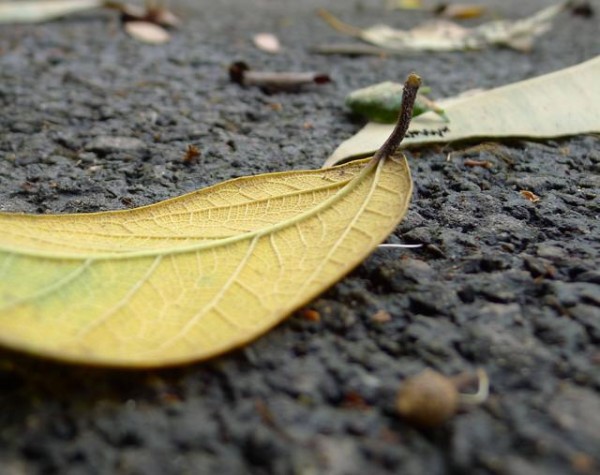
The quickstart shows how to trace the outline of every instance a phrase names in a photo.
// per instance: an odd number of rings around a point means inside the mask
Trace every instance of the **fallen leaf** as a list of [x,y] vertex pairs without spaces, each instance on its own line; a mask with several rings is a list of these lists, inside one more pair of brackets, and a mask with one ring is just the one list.
[[164,44],[171,40],[171,36],[167,29],[179,27],[181,22],[177,16],[163,6],[147,1],[145,7],[135,5],[129,5],[107,0],[103,6],[117,11],[121,14],[124,30],[132,37],[140,41],[151,44]]
[[394,132],[372,158],[325,170],[281,172],[235,179],[183,196],[137,209],[89,214],[39,215],[0,213],[0,344],[15,349],[70,362],[127,367],[157,367],[203,359],[231,350],[261,335],[352,270],[387,237],[405,214],[413,188],[406,157],[394,153],[407,128],[420,79],[411,74],[400,121]]
[[[345,102],[348,107],[356,114],[362,115],[375,122],[388,123],[395,123],[400,109],[403,89],[403,84],[387,81],[353,91],[346,97]],[[442,117],[444,117],[444,111],[435,103],[420,93],[417,97],[413,111],[413,117],[417,116],[429,111],[434,111]]]
[[268,92],[298,92],[303,86],[318,84],[316,85],[325,84],[331,82],[331,78],[327,74],[316,72],[284,72],[254,71],[245,63],[240,61],[231,64],[229,68],[229,74],[231,81],[244,86],[256,86]]
[[171,40],[169,32],[159,25],[145,21],[129,21],[124,24],[124,29],[128,35],[142,42],[157,45],[166,43]]
[[443,4],[435,10],[436,14],[442,17],[450,19],[464,20],[478,18],[482,16],[486,12],[487,8],[483,5],[467,4]]
[[268,33],[261,33],[254,35],[253,40],[256,47],[263,51],[270,53],[277,53],[281,51],[281,47],[280,43],[278,39],[275,35]]
[[30,0],[32,1],[0,3],[0,23],[36,23],[53,20],[57,18],[84,11],[99,8],[104,8],[118,11],[121,14],[125,30],[129,35],[147,43],[160,44],[169,41],[170,35],[163,27],[178,27],[181,21],[171,12],[165,8],[148,4],[147,8],[134,5],[128,5],[117,1],[103,0]]
[[105,1],[101,0],[57,0],[35,1],[6,2],[0,3],[0,24],[5,23],[37,23],[52,20],[72,14],[97,8],[103,7]]
[[424,8],[422,0],[387,0],[386,4],[386,8],[392,10],[392,9],[411,10],[419,10]]
[[102,3],[105,8],[114,10],[120,13],[123,23],[136,21],[152,23],[167,28],[178,28],[181,24],[181,20],[172,12],[160,4],[154,4],[154,2],[146,1],[144,6],[132,4],[125,4],[118,1],[106,0]]
[[[434,113],[430,112],[422,115],[413,120],[402,146],[407,147],[446,142],[454,142],[470,139],[525,137],[538,139],[600,132],[600,109],[589,105],[600,104],[600,90],[597,86],[600,75],[600,55],[592,60],[555,72],[451,101],[437,101],[443,107],[449,122],[445,122]],[[370,122],[352,137],[341,144],[326,161],[324,166],[331,166],[352,158],[370,155],[392,130],[392,126]]]
[[549,30],[553,18],[566,8],[566,4],[562,3],[541,10],[530,17],[515,21],[503,20],[492,21],[472,28],[466,28],[446,20],[438,20],[426,23],[410,30],[398,30],[385,25],[376,25],[366,29],[362,29],[346,24],[325,10],[319,10],[319,15],[333,28],[342,33],[359,38],[364,41],[392,51],[407,53],[430,51],[451,51],[481,49],[491,45],[498,45],[507,46],[522,51],[526,51],[530,49],[534,39]]

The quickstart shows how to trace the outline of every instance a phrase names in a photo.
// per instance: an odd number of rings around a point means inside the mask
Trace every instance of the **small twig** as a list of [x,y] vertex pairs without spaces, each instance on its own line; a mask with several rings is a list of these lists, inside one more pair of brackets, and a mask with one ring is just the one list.
[[409,127],[412,116],[413,109],[419,87],[421,86],[421,78],[414,73],[410,73],[404,85],[400,112],[398,118],[396,125],[392,133],[386,141],[376,153],[372,161],[377,162],[393,155],[403,139]]
[[241,61],[232,63],[229,67],[230,80],[244,86],[256,86],[261,88],[270,92],[281,91],[297,91],[304,86],[312,84],[322,85],[331,82],[330,76],[326,74],[317,72],[283,72],[257,71],[251,70],[247,64]]
[[317,10],[318,17],[319,16],[335,30],[341,33],[351,36],[357,37],[361,37],[362,33],[361,29],[348,24],[342,21],[336,17],[331,13],[325,9],[321,8]]
[[338,43],[336,44],[323,44],[312,46],[309,50],[313,53],[327,55],[347,55],[351,56],[366,55],[380,56],[385,57],[394,54],[405,54],[387,50],[383,48],[360,43]]
[[464,166],[473,167],[481,167],[486,168],[488,169],[493,167],[493,163],[487,160],[480,160],[466,159],[463,163]]

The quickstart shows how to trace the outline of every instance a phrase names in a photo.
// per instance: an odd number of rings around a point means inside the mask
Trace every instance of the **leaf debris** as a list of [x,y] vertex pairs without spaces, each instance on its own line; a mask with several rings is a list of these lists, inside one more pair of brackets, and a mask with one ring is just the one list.
[[191,164],[197,162],[198,159],[201,155],[200,149],[194,145],[193,144],[189,144],[186,148],[186,150],[183,157],[183,162],[187,164]]
[[446,20],[438,20],[425,23],[410,30],[398,30],[385,25],[377,25],[364,29],[358,28],[343,22],[326,10],[322,9],[318,11],[319,16],[337,31],[391,51],[410,53],[429,51],[445,51],[476,50],[481,49],[494,45],[506,46],[526,53],[531,49],[534,39],[551,29],[551,22],[558,14],[566,9],[566,3],[561,3],[546,8],[527,18],[516,20],[498,20],[490,22],[471,28],[467,28]]
[[533,203],[536,203],[540,201],[540,197],[532,192],[527,190],[520,190],[519,192],[522,197]]
[[257,48],[268,53],[275,54],[280,52],[282,48],[279,39],[274,34],[268,33],[260,33],[253,36],[253,42]]

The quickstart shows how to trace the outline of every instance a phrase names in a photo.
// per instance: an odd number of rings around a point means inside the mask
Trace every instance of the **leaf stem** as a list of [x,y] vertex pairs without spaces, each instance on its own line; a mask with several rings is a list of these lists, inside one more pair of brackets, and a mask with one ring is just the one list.
[[390,136],[376,153],[373,158],[374,162],[387,158],[393,155],[404,138],[410,124],[414,105],[419,87],[421,86],[421,78],[413,72],[407,78],[404,85],[402,99],[401,107],[396,125]]
[[327,23],[335,30],[341,33],[351,36],[355,37],[359,37],[363,34],[361,29],[348,24],[340,20],[327,10],[323,8],[317,9],[317,14]]

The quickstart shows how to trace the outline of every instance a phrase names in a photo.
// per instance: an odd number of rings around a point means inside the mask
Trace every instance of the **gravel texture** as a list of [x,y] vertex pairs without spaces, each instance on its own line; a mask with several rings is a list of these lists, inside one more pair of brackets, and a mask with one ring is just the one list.
[[[301,311],[248,347],[205,363],[158,371],[132,372],[73,367],[3,351],[0,355],[0,473],[5,474],[329,474],[591,474],[600,472],[600,223],[600,139],[591,135],[558,140],[505,142],[492,148],[433,147],[410,153],[415,190],[409,213],[389,241],[424,243],[422,250],[378,250],[348,277],[306,307],[318,311],[319,321],[307,320]],[[337,145],[360,128],[361,121],[348,115],[342,99],[354,89],[385,80],[402,80],[411,69],[418,72],[439,98],[471,88],[498,86],[572,65],[600,54],[599,19],[562,14],[529,55],[503,49],[460,53],[378,57],[319,56],[308,51],[313,44],[347,40],[316,18],[314,10],[324,4],[347,22],[365,26],[382,21],[405,28],[428,17],[423,13],[385,13],[379,1],[228,0],[172,3],[185,22],[165,46],[143,45],[125,36],[114,13],[92,12],[41,25],[0,27],[0,210],[15,212],[80,212],[134,207],[174,196],[229,178],[263,172],[318,167]],[[483,367],[491,378],[491,394],[486,404],[466,409],[438,429],[418,430],[397,418],[393,399],[403,380],[428,366],[450,376]],[[256,69],[328,72],[335,82],[294,94],[270,94],[229,83],[227,65],[241,59]],[[259,31],[277,33],[285,48],[277,56],[256,50],[250,38]],[[547,2],[499,1],[495,12],[514,18],[532,13]],[[189,144],[202,152],[196,161],[183,160]],[[491,168],[465,166],[467,159],[489,160]],[[536,204],[525,199],[519,192],[526,189],[541,197]]]

